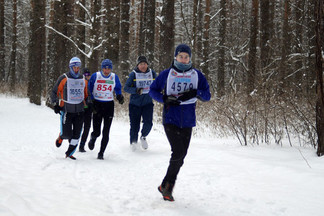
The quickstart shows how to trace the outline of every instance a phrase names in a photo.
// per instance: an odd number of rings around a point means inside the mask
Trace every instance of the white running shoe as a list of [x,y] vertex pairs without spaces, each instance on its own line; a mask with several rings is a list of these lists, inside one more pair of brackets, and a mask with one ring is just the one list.
[[131,151],[135,152],[137,147],[137,143],[134,142],[130,144]]
[[146,150],[148,148],[148,144],[146,140],[146,137],[141,136],[140,138],[141,144],[143,149]]

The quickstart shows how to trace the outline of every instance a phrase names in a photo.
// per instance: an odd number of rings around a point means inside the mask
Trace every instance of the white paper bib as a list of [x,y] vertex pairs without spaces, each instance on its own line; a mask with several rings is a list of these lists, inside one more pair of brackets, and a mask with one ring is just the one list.
[[115,74],[113,73],[108,77],[110,78],[106,78],[101,75],[101,72],[97,72],[96,75],[96,81],[94,85],[93,91],[93,95],[95,99],[102,101],[113,101],[114,97],[113,96],[113,92],[115,85]]
[[[172,95],[176,97],[179,97],[181,93],[182,93],[191,89],[197,89],[198,87],[198,74],[196,70],[192,69],[186,72],[180,73],[176,71],[173,69],[171,69],[168,76],[167,81],[167,87],[166,91],[167,95]],[[192,98],[192,99],[185,101],[181,102],[181,104],[189,104],[197,102],[197,98]]]
[[134,71],[135,72],[136,82],[136,87],[139,88],[143,88],[143,90],[142,94],[148,94],[148,93],[150,89],[150,85],[152,84],[153,80],[153,74],[151,69],[150,68],[149,72],[145,73],[138,73]]
[[66,85],[67,83],[67,101],[65,102],[72,104],[77,104],[81,103],[84,99],[84,95],[85,81],[84,79],[76,79],[68,78],[66,75],[67,80]]

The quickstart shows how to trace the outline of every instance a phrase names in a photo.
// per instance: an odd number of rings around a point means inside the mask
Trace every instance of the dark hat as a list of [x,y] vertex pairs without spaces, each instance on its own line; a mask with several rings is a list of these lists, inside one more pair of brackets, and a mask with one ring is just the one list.
[[175,54],[174,56],[176,57],[179,53],[183,52],[188,53],[191,58],[191,50],[189,46],[185,44],[180,44],[176,47]]
[[91,74],[90,70],[87,68],[83,68],[83,75],[86,76],[90,76]]
[[103,68],[108,69],[112,69],[113,68],[113,64],[111,60],[109,59],[104,59],[101,64],[101,69],[105,69]]
[[139,56],[137,60],[137,65],[143,62],[147,63],[148,64],[147,58],[144,56]]

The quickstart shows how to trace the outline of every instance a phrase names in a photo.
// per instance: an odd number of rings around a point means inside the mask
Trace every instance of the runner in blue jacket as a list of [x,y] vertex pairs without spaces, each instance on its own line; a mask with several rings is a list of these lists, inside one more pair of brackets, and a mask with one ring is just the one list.
[[141,117],[143,120],[143,124],[141,132],[140,140],[142,148],[146,150],[148,148],[148,144],[146,138],[151,130],[153,123],[153,107],[154,105],[151,96],[148,94],[150,85],[156,77],[156,73],[152,69],[148,67],[148,62],[146,56],[139,56],[137,60],[137,64],[133,71],[129,75],[124,87],[124,91],[130,94],[129,110],[130,126],[130,144],[132,151],[135,151],[137,147],[138,135],[140,129]]
[[174,201],[172,194],[173,188],[178,174],[186,156],[190,141],[192,132],[192,127],[196,126],[196,117],[195,112],[197,99],[204,101],[209,101],[211,96],[208,82],[202,73],[198,70],[192,67],[191,58],[191,51],[190,47],[184,44],[181,44],[176,47],[175,54],[175,58],[170,68],[162,71],[152,84],[149,93],[152,98],[159,102],[164,103],[163,114],[163,124],[165,132],[171,146],[172,153],[167,172],[161,184],[158,189],[162,194],[164,200]]
[[93,132],[92,130],[90,141],[88,142],[88,146],[90,150],[94,150],[96,138],[100,136],[101,124],[103,120],[104,124],[102,131],[102,137],[100,151],[99,151],[97,159],[104,160],[104,153],[108,143],[109,139],[109,134],[114,114],[114,91],[116,95],[116,98],[120,104],[124,104],[124,98],[122,94],[121,88],[122,88],[118,75],[112,72],[113,65],[111,59],[104,59],[101,64],[101,70],[93,74],[90,79],[88,84],[91,97],[93,101]]

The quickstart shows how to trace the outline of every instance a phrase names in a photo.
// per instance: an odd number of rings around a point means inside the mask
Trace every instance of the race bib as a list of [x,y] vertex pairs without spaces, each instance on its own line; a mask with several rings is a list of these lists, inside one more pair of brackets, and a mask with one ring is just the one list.
[[115,74],[113,73],[107,78],[103,77],[100,72],[97,72],[96,75],[97,76],[95,84],[94,83],[93,94],[94,98],[99,100],[102,101],[111,101],[115,98],[113,96],[113,92],[115,85]]
[[67,102],[71,104],[77,104],[81,103],[84,99],[84,93],[85,83],[84,79],[74,79],[66,77],[67,79]]
[[[196,70],[192,69],[188,71],[183,73],[179,73],[173,69],[171,69],[168,76],[167,81],[167,87],[166,91],[167,95],[172,95],[176,97],[179,97],[181,93],[182,93],[191,89],[197,89],[198,87],[198,74]],[[192,98],[192,99],[185,101],[184,101],[180,104],[189,104],[197,102],[197,98]]]
[[151,70],[149,72],[145,73],[139,73],[135,72],[136,82],[136,87],[139,88],[143,88],[143,90],[142,94],[148,94],[150,87],[153,81],[153,74]]

